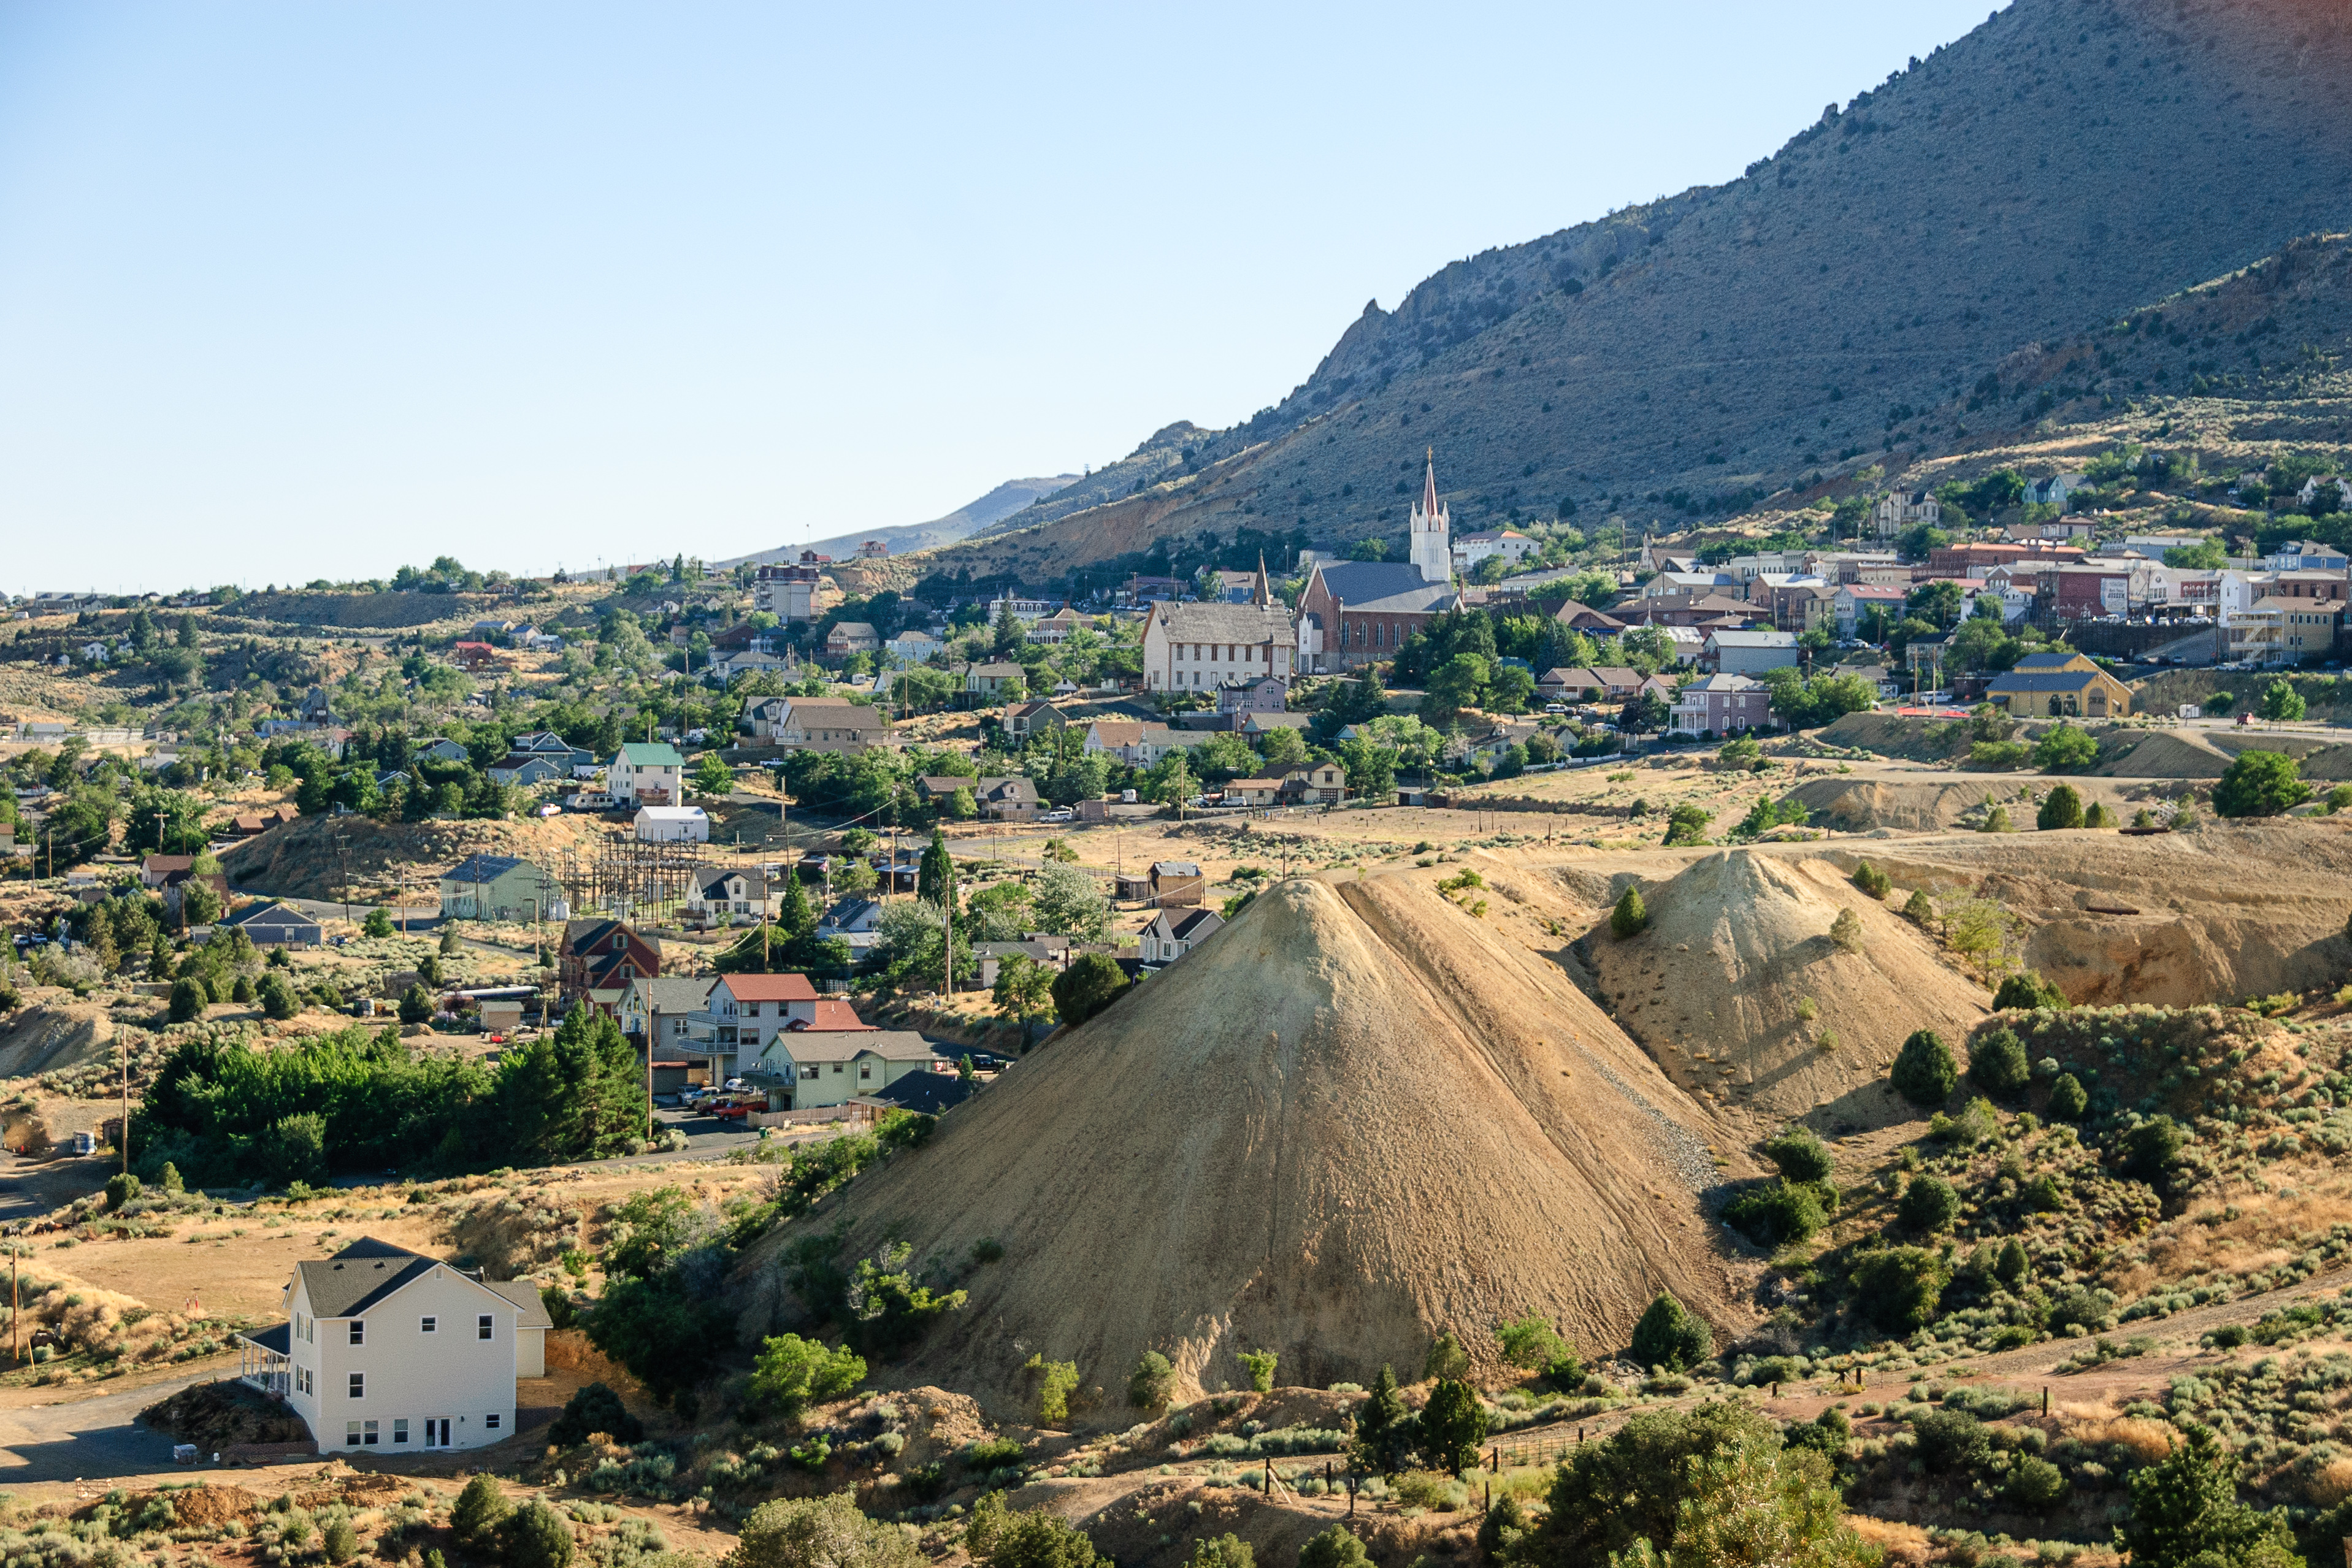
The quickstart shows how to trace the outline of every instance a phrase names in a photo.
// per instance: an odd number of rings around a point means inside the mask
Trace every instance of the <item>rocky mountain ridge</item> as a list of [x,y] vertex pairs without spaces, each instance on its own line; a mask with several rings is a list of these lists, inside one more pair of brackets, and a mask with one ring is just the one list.
[[1116,478],[1013,516],[945,565],[1055,576],[1170,535],[1250,528],[1329,542],[1398,532],[1424,449],[1433,444],[1458,528],[1643,507],[1691,518],[1736,511],[1846,461],[1945,446],[1969,433],[1949,411],[2004,362],[2250,265],[2303,235],[2352,225],[2352,122],[2331,109],[2352,58],[2352,12],[2292,0],[2023,0],[1821,119],[1742,177],[1454,263],[1387,311],[1370,306],[1300,387],[1246,423],[1216,433],[1185,427],[1174,460],[1156,435]]

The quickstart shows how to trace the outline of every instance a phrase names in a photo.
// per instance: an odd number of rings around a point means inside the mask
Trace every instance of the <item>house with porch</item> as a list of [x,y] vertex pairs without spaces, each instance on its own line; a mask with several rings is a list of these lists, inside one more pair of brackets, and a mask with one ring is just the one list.
[[530,1281],[489,1282],[477,1270],[365,1237],[328,1258],[299,1262],[284,1290],[286,1321],[238,1333],[242,1381],[281,1400],[306,1424],[319,1449],[401,1454],[483,1448],[515,1436],[518,1383],[545,1376],[544,1337],[551,1323]]
[[649,1046],[656,1059],[677,1059],[688,1049],[686,1026],[692,1016],[708,1011],[709,994],[717,981],[709,977],[665,977],[635,979],[626,987],[614,1016],[622,1032],[645,1051]]
[[1769,689],[1756,680],[1738,674],[1715,674],[1686,685],[1669,706],[1669,730],[1675,734],[1725,736],[1738,731],[1764,729],[1770,724]]
[[674,805],[682,798],[681,781],[686,760],[671,745],[660,742],[623,744],[606,766],[606,790],[617,803],[633,807]]
[[1295,770],[1285,777],[1282,796],[1286,800],[1314,804],[1338,804],[1346,796],[1345,769],[1339,764],[1328,762],[1311,768]]
[[688,1017],[686,1037],[677,1049],[705,1057],[715,1082],[758,1061],[774,1040],[788,1030],[864,1033],[875,1029],[859,1019],[846,999],[821,997],[804,974],[738,974],[721,976],[712,986],[704,1011]]

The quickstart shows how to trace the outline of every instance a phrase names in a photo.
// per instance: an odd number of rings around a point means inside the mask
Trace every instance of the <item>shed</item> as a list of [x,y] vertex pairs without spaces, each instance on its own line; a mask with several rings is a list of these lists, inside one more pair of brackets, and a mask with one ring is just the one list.
[[1201,904],[1205,899],[1205,881],[1198,863],[1171,861],[1152,863],[1150,869],[1149,895],[1153,904],[1163,906]]
[[709,842],[709,822],[706,811],[699,806],[646,806],[639,809],[635,819],[635,836],[640,841]]

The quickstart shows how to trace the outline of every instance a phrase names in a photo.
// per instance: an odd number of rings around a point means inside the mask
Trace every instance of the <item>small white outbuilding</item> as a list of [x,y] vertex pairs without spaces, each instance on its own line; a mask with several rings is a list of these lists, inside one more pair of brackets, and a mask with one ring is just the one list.
[[675,841],[709,842],[710,820],[700,806],[648,806],[640,809],[634,819],[635,837],[639,841]]

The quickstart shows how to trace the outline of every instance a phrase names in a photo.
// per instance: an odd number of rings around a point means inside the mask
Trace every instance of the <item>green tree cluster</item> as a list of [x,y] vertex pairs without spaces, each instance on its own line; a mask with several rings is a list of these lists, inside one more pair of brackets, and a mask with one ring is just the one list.
[[2213,788],[2212,804],[2216,814],[2227,818],[2250,818],[2279,815],[2311,799],[2312,788],[2301,779],[2299,760],[2284,753],[2249,750],[2237,756]]
[[1785,1446],[1778,1426],[1763,1414],[1736,1404],[1710,1401],[1693,1409],[1642,1413],[1606,1437],[1576,1446],[1552,1482],[1544,1521],[1519,1539],[1514,1559],[1527,1568],[1583,1568],[1596,1563],[1704,1568],[1733,1563],[1790,1563],[1811,1568],[1863,1568],[1876,1558],[1843,1522],[1843,1506],[1831,1464],[1816,1448]]
[[328,1170],[381,1170],[388,1166],[460,1170],[488,1164],[553,1164],[624,1153],[643,1134],[646,1114],[642,1064],[613,1020],[577,1009],[553,1033],[508,1050],[495,1070],[453,1057],[413,1051],[394,1030],[354,1028],[309,1038],[289,1048],[257,1051],[239,1040],[205,1037],[183,1040],[167,1059],[133,1117],[133,1144],[146,1167],[171,1162],[200,1185],[321,1179]]

